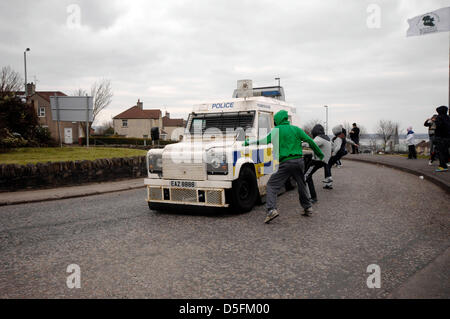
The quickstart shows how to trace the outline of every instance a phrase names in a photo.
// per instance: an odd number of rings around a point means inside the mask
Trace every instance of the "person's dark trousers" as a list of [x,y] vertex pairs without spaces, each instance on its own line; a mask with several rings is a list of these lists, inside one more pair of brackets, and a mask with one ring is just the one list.
[[339,151],[338,154],[335,155],[330,157],[328,164],[326,165],[325,172],[325,177],[330,177],[332,175],[331,172],[331,168],[339,161],[340,157]]
[[266,205],[267,211],[272,211],[270,210],[276,209],[276,202],[278,193],[289,177],[291,176],[296,180],[299,196],[299,200],[302,207],[306,209],[312,206],[307,192],[306,187],[304,176],[304,162],[302,158],[298,158],[285,161],[280,164],[277,171],[273,174],[271,176],[268,182],[267,186]]
[[307,169],[305,173],[305,179],[308,186],[309,192],[312,200],[317,200],[317,195],[315,191],[314,183],[312,177],[315,172],[322,167],[323,167],[327,164],[321,161],[317,161],[313,160]]
[[440,162],[439,166],[443,168],[448,168],[447,164],[449,157],[449,152],[448,148],[450,147],[450,138],[435,137],[435,142],[439,158],[439,162]]
[[331,172],[331,168],[330,168],[329,164],[325,164],[324,167],[324,174],[325,178],[331,177],[332,176]]
[[429,136],[430,146],[430,161],[433,162],[436,158],[436,148],[434,135],[430,135],[432,136]]
[[417,155],[415,145],[408,145],[409,152],[408,157],[408,159],[417,159]]
[[[352,150],[352,154],[358,154],[359,152],[359,148],[354,145],[351,145]],[[359,140],[356,139],[352,139],[352,140],[354,143],[359,145]]]

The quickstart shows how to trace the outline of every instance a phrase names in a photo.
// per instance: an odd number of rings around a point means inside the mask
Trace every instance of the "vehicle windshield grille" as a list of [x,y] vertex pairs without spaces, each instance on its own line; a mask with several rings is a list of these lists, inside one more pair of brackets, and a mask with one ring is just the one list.
[[215,128],[219,130],[223,133],[225,133],[229,130],[235,130],[239,128],[246,130],[253,127],[255,112],[250,111],[246,112],[234,112],[212,113],[194,114],[193,112],[190,116],[188,125],[190,134],[203,134],[206,130]]

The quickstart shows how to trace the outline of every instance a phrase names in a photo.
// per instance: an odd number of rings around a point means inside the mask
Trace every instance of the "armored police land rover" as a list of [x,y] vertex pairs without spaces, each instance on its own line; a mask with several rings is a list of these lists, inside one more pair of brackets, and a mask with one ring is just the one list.
[[287,111],[291,122],[294,118],[295,108],[284,101],[284,92],[282,87],[253,88],[251,80],[241,80],[231,99],[213,101],[195,105],[188,118],[184,134],[181,142],[168,145],[163,149],[151,149],[147,155],[148,178],[144,179],[147,187],[147,199],[150,209],[162,209],[169,205],[189,205],[219,207],[230,207],[238,211],[249,211],[266,192],[266,185],[270,176],[278,167],[278,160],[274,157],[273,144],[241,146],[246,138],[254,139],[266,136],[274,126],[273,114],[283,109]]

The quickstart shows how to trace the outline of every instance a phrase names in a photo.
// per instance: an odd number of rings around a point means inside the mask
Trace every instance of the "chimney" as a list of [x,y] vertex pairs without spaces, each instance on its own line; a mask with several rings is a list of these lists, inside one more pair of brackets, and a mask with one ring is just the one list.
[[137,104],[136,106],[140,109],[142,110],[143,108],[143,103],[139,100],[141,99],[138,99]]
[[170,118],[170,113],[166,111],[165,112],[165,116],[168,118]]
[[35,85],[32,81],[31,83],[27,83],[26,88],[26,96],[30,96],[35,94]]

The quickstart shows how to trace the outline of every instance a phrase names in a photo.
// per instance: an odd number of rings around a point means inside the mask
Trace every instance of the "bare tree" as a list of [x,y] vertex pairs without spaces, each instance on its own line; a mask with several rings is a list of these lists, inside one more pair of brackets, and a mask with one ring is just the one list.
[[315,125],[319,124],[323,125],[323,122],[321,120],[317,119],[312,119],[304,124],[302,128],[305,132],[307,134],[311,136],[311,134],[312,130]]
[[386,152],[386,147],[388,143],[394,135],[396,131],[398,128],[399,124],[390,120],[381,120],[378,122],[377,129],[377,133],[379,137],[383,140],[383,151]]
[[73,92],[73,96],[85,96],[87,95],[87,91],[83,89],[80,88],[78,89]]
[[376,137],[372,136],[370,136],[369,139],[369,145],[372,152],[375,153],[377,152],[377,141]]
[[365,134],[367,134],[368,133],[366,127],[362,125],[356,125],[359,127],[360,131],[360,135]]
[[[93,121],[89,124],[91,129],[91,127],[100,112],[109,106],[112,101],[113,95],[111,85],[111,80],[103,79],[94,83],[91,87],[90,93],[93,98]],[[74,96],[84,96],[88,93],[85,90],[80,88],[74,92]],[[84,131],[85,129],[85,123],[80,123]]]
[[0,75],[0,96],[2,97],[8,94],[10,94],[18,91],[22,88],[23,82],[22,78],[19,73],[15,71],[9,66],[6,66],[1,68]]

